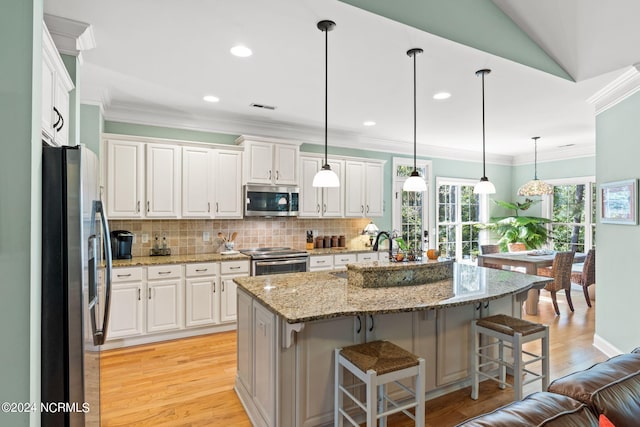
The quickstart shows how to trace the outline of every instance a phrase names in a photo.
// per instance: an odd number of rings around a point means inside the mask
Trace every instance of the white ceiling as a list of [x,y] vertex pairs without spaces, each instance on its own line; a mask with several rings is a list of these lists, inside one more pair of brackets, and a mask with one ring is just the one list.
[[[630,18],[621,25],[610,25],[611,12],[604,23],[613,35],[607,40],[604,29],[597,34],[606,39],[595,49],[585,27],[593,25],[604,7],[594,0],[562,0],[573,7],[553,7],[557,0],[529,2],[493,0],[579,82],[573,82],[446,40],[333,0],[118,0],[104,1],[68,0],[45,0],[45,13],[92,24],[97,48],[84,52],[79,83],[81,102],[103,102],[105,119],[240,134],[302,138],[310,142],[322,142],[324,121],[324,34],[315,27],[321,19],[333,19],[338,25],[329,35],[329,145],[389,149],[399,152],[411,152],[413,135],[412,92],[412,61],[405,52],[417,46],[426,52],[418,57],[418,153],[426,155],[443,150],[475,158],[481,149],[481,82],[474,72],[484,67],[494,70],[486,78],[487,151],[496,158],[532,152],[531,136],[542,136],[538,144],[540,153],[570,144],[581,153],[593,150],[595,139],[594,107],[585,100],[639,60],[629,57],[626,43],[620,53],[613,41],[625,40]],[[252,48],[254,55],[248,58],[233,57],[228,50],[238,43]],[[453,94],[447,101],[433,101],[433,94],[443,90]],[[276,106],[276,111],[259,110],[248,106],[252,102]],[[220,97],[220,103],[210,105],[201,99],[207,93]],[[365,128],[364,120],[374,120],[378,125]],[[584,13],[580,12],[582,2],[590,4]]]

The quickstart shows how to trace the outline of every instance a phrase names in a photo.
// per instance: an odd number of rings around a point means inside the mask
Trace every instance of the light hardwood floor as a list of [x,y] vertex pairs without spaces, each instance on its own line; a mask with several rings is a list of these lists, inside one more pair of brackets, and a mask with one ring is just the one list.
[[[236,347],[235,332],[222,333],[103,352],[101,362],[101,392],[102,426],[218,426],[239,427],[251,425],[233,389],[236,360]],[[558,296],[561,312],[561,316],[556,316],[547,294],[543,290],[537,316],[525,316],[530,320],[550,325],[551,379],[556,378],[577,370],[586,368],[607,357],[592,346],[596,307],[588,309],[580,290],[572,293],[576,313],[570,313],[562,294]],[[512,401],[512,389],[500,390],[494,382],[486,381],[481,384],[480,397],[477,401],[470,400],[470,387],[427,402],[427,425],[435,427],[451,426],[471,417],[494,409]],[[404,417],[397,416],[390,419],[388,425],[401,427],[414,425]],[[525,386],[525,395],[540,389],[539,382]],[[530,349],[536,349],[536,343],[530,343]]]

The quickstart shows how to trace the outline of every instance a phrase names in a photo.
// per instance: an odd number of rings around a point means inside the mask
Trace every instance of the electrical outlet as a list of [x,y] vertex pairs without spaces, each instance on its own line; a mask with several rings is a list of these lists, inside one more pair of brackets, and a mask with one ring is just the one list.
[[137,243],[137,234],[133,234],[132,242],[133,244]]
[[203,231],[203,241],[207,242],[210,241],[210,233],[205,231],[204,233]]
[[142,236],[142,243],[148,243],[149,239],[149,235],[147,233],[143,233]]

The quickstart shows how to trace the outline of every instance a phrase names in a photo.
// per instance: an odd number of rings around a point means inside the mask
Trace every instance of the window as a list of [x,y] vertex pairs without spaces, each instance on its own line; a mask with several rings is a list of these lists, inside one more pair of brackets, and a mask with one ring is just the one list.
[[[419,252],[427,249],[425,233],[428,229],[428,190],[424,193],[414,192],[406,192],[402,190],[403,185],[405,181],[410,175],[413,170],[413,160],[406,158],[394,158],[393,162],[394,168],[393,228],[399,232],[402,238],[410,249]],[[417,167],[418,171],[422,177],[426,179],[428,189],[429,178],[430,162],[426,161],[417,161]]]
[[596,190],[594,178],[581,178],[564,180],[550,181],[554,186],[554,194],[543,201],[543,212],[547,211],[545,216],[551,219],[550,230],[551,247],[555,250],[561,251],[572,250],[579,252],[585,252],[595,246],[596,202]]
[[442,256],[449,256],[459,261],[469,259],[479,253],[480,237],[480,232],[475,225],[481,223],[487,216],[487,197],[472,193],[476,181],[445,178],[437,178],[437,226],[438,240],[437,247],[440,251]]

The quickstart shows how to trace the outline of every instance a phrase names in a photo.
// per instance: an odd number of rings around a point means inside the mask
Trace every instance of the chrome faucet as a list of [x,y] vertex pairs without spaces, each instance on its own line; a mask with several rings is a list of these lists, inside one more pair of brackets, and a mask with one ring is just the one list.
[[377,234],[372,250],[374,251],[378,251],[381,236],[385,236],[389,241],[389,257],[390,261],[393,258],[392,251],[393,244],[392,239],[393,239],[389,232],[383,231],[382,231]]

